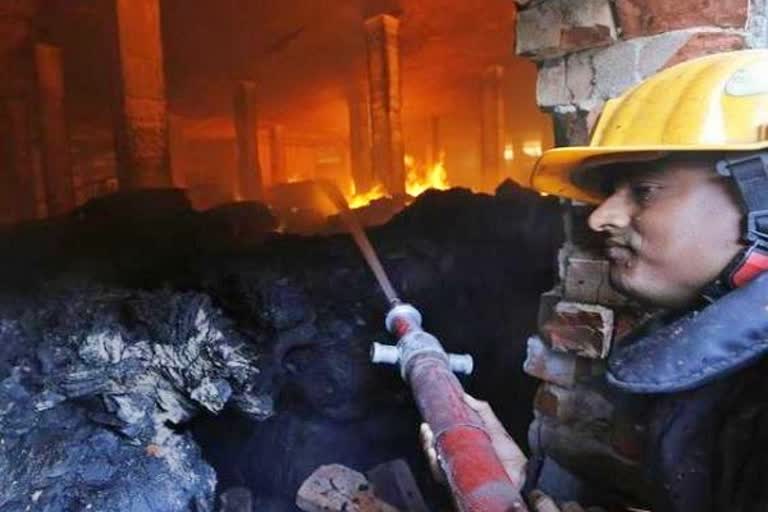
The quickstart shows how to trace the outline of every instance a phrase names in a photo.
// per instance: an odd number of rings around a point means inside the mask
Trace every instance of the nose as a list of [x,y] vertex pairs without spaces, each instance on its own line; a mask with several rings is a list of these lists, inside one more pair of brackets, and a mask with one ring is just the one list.
[[589,227],[593,230],[599,232],[618,230],[625,228],[630,224],[632,213],[631,209],[632,205],[627,192],[623,187],[618,189],[601,203],[591,214],[588,220]]

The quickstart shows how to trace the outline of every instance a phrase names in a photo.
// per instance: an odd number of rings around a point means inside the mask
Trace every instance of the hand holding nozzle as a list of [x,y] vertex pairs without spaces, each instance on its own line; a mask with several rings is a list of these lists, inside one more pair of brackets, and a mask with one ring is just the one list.
[[371,359],[373,363],[399,364],[403,378],[405,378],[408,364],[412,357],[418,354],[423,354],[428,352],[446,359],[451,371],[468,375],[472,373],[474,366],[472,356],[467,354],[450,354],[446,353],[439,341],[421,328],[422,317],[418,310],[409,304],[396,303],[387,315],[385,323],[387,330],[395,335],[399,339],[396,346],[377,343],[372,344]]
[[421,316],[415,308],[407,304],[395,304],[387,316],[386,327],[399,339],[396,347],[374,344],[372,355],[373,362],[399,363],[402,377],[410,385],[415,403],[432,434],[434,457],[451,488],[457,510],[461,512],[524,512],[528,510],[520,495],[520,478],[515,471],[511,474],[500,459],[498,451],[481,415],[467,404],[464,391],[453,371],[459,370],[468,373],[472,370],[472,357],[447,354],[437,339],[421,329]]
[[[522,489],[525,482],[527,458],[519,447],[508,433],[487,402],[479,400],[468,394],[463,395],[465,404],[471,409],[478,414],[482,422],[483,427],[489,435],[492,445],[510,480],[518,489]],[[422,448],[426,455],[430,470],[436,481],[447,484],[445,474],[440,464],[435,447],[435,436],[430,426],[426,423],[422,423],[420,427],[420,437]]]

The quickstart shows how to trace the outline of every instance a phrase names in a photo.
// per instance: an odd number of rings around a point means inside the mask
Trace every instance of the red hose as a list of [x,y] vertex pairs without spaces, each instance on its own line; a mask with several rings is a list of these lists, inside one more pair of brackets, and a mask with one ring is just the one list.
[[[458,508],[460,512],[528,512],[527,508],[516,486],[512,483],[494,449],[480,417],[464,402],[464,390],[449,366],[447,356],[435,338],[438,349],[419,351],[400,363],[405,365],[404,374],[411,387],[417,406],[423,418],[429,425],[434,435],[436,451],[442,468],[446,475]],[[400,341],[408,335],[421,330],[420,317],[416,318],[410,312],[419,313],[410,306],[404,314],[394,314],[396,307],[390,312],[393,324],[387,326]]]
[[437,355],[427,353],[414,356],[406,369],[408,379],[418,407],[424,420],[430,425],[435,437],[435,447],[442,467],[448,479],[458,508],[462,512],[515,512],[528,510],[515,486],[509,478],[495,451],[478,415],[466,405],[463,398],[464,392],[460,382],[450,370],[445,360]]

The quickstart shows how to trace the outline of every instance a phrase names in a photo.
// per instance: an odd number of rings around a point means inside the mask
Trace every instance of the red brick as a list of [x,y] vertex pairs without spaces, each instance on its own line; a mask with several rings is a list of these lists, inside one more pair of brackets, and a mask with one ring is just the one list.
[[596,377],[605,373],[605,366],[604,361],[579,357],[570,353],[556,352],[550,348],[537,336],[532,336],[527,343],[527,353],[523,368],[525,373],[543,381],[555,384],[561,387],[573,387],[578,383],[592,380]]
[[680,29],[704,26],[712,26],[728,28],[741,28],[745,26],[747,21],[749,0],[617,0],[616,5],[619,21],[625,38],[630,38],[655,34]]
[[722,33],[696,33],[672,57],[663,67],[669,67],[682,62],[698,57],[721,52],[738,50],[746,48],[746,43],[744,37],[736,34]]
[[541,334],[549,343],[554,350],[559,351],[573,353],[583,357],[595,359],[605,358],[610,348],[614,329],[614,315],[612,310],[599,305],[568,302],[560,302],[555,308],[552,316],[541,327]]
[[398,512],[394,508],[376,498],[371,485],[364,475],[344,466],[337,464],[333,464],[320,467],[305,480],[297,492],[296,503],[299,508],[307,512]]
[[589,27],[569,27],[561,31],[561,45],[566,48],[573,49],[591,48],[610,44],[614,39],[608,26],[604,25],[597,25]]
[[534,408],[537,413],[556,419],[562,425],[576,426],[584,431],[589,431],[599,435],[602,434],[609,435],[611,430],[614,416],[615,406],[608,398],[604,396],[595,388],[587,386],[579,386],[575,388],[564,388],[548,383],[543,383],[538,389],[534,399]]
[[609,269],[609,262],[595,255],[578,253],[568,256],[562,277],[564,292],[564,299],[575,302],[611,305],[622,305],[626,303],[626,298],[619,294],[610,284],[608,275]]
[[552,0],[533,4],[518,14],[516,50],[518,54],[537,60],[550,59],[580,50],[609,45],[617,39],[616,28],[610,3],[606,0],[583,0],[579,2],[573,2],[569,0]]

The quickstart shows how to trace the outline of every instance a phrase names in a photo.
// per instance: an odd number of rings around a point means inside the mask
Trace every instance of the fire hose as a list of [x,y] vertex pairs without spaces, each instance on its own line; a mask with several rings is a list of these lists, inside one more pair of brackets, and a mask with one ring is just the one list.
[[341,216],[388,299],[393,306],[386,317],[386,329],[398,338],[397,347],[374,343],[371,356],[374,363],[399,364],[402,377],[410,384],[418,409],[434,434],[435,447],[442,470],[445,474],[460,512],[505,512],[528,511],[517,489],[508,476],[494,449],[480,417],[465,404],[463,388],[453,372],[472,373],[472,356],[447,354],[438,340],[421,328],[422,320],[421,314],[412,305],[400,303],[377,255],[339,190],[331,185],[320,187],[339,208]]
[[464,389],[453,372],[469,374],[473,369],[472,357],[468,355],[447,354],[438,340],[421,328],[422,318],[418,310],[408,304],[396,303],[388,313],[385,323],[387,330],[399,339],[396,346],[374,343],[371,352],[372,362],[399,365],[402,377],[410,386],[419,411],[434,433],[435,447],[440,465],[447,478],[459,512],[504,512],[528,510],[517,489],[507,474],[494,449],[480,417],[464,401]]

